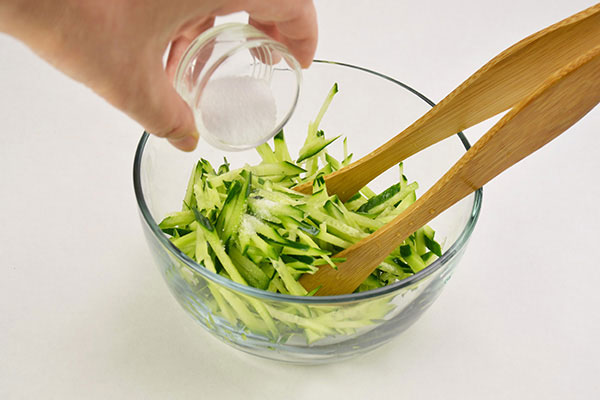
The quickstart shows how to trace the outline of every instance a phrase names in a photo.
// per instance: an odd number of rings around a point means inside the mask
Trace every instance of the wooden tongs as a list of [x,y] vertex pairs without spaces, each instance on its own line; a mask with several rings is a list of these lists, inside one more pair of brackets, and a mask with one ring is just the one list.
[[[375,232],[335,256],[347,259],[334,269],[327,265],[323,266],[313,275],[305,274],[299,281],[309,291],[318,287],[317,295],[333,295],[351,293],[374,271],[381,262],[411,234],[452,205],[476,190],[506,169],[532,153],[559,135],[580,119],[600,101],[600,3],[528,37],[499,54],[470,77],[437,105],[406,129],[373,152],[344,168],[325,177],[328,192],[345,201],[380,174],[401,161],[427,147],[509,109],[505,116],[484,135],[434,186],[396,218]],[[310,194],[311,184],[305,184],[295,189]]]

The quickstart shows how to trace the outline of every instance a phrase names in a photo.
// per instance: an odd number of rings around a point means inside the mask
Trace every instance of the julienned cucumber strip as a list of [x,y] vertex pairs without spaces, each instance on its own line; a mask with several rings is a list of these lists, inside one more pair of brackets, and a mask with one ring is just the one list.
[[[282,131],[275,136],[271,145],[266,143],[256,148],[263,162],[231,170],[227,159],[216,169],[206,160],[202,159],[194,166],[185,191],[182,210],[167,215],[159,226],[184,253],[206,268],[238,283],[269,291],[300,296],[315,296],[315,291],[308,293],[297,281],[302,274],[313,273],[319,268],[333,268],[342,260],[331,257],[377,230],[403,211],[416,200],[417,183],[408,181],[401,163],[399,181],[379,194],[366,187],[345,203],[328,194],[323,175],[337,170],[350,163],[346,138],[342,141],[343,159],[339,160],[329,153],[330,146],[339,136],[328,138],[318,126],[338,89],[337,83],[329,92],[314,121],[310,123],[306,140],[294,163]],[[209,283],[210,295],[214,302],[211,307],[230,324],[240,324],[250,333],[272,338],[302,334],[309,343],[330,335],[349,334],[385,316],[392,306],[386,301],[370,306],[357,305],[347,309],[332,308],[331,312],[320,311],[298,304],[276,309],[257,300]],[[441,247],[434,239],[435,231],[426,225],[412,235],[388,257],[360,286],[357,291],[372,290],[403,279],[423,269],[441,255]],[[293,190],[293,186],[313,181],[313,194],[305,195]]]
[[331,139],[325,139],[325,137],[318,135],[314,140],[309,142],[302,147],[298,158],[295,163],[299,163],[317,154],[341,136],[337,136]]

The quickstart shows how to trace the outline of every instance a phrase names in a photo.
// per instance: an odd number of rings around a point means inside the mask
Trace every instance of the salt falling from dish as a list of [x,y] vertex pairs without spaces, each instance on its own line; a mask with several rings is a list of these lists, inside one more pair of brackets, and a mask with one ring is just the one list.
[[209,81],[203,92],[200,102],[199,112],[196,118],[200,118],[212,140],[222,144],[234,146],[255,145],[265,141],[272,135],[276,122],[277,110],[274,96],[268,83],[262,79],[258,79],[248,76],[233,76],[219,78]]

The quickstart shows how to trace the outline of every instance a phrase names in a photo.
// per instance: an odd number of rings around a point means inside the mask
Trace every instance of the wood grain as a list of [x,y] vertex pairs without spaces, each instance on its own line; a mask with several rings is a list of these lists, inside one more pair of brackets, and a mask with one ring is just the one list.
[[[422,117],[392,139],[369,154],[346,167],[325,177],[329,194],[337,194],[341,200],[345,201],[376,177],[394,165],[425,148],[491,117],[509,109],[538,86],[552,73],[600,43],[600,3],[559,22],[524,39],[501,53],[486,64]],[[311,193],[312,183],[307,183],[294,188],[303,193]]]
[[316,295],[331,295],[351,293],[373,272],[380,263],[412,233],[449,207],[479,188],[505,170],[537,150],[573,125],[600,102],[600,40],[597,46],[553,74],[538,88],[516,105],[495,125],[428,191],[404,212],[379,230],[335,256],[348,258],[335,270],[328,266],[322,267],[313,275],[305,274],[299,282],[308,290],[321,286]]

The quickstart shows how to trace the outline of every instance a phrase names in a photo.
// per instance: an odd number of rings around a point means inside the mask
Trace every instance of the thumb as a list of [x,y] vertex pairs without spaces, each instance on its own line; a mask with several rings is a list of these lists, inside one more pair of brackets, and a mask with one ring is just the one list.
[[148,133],[165,138],[178,149],[185,151],[193,151],[198,143],[198,135],[193,114],[186,102],[181,98],[174,88],[166,73],[161,66],[148,75],[147,81],[139,85],[134,102],[127,107],[128,113],[144,127]]

